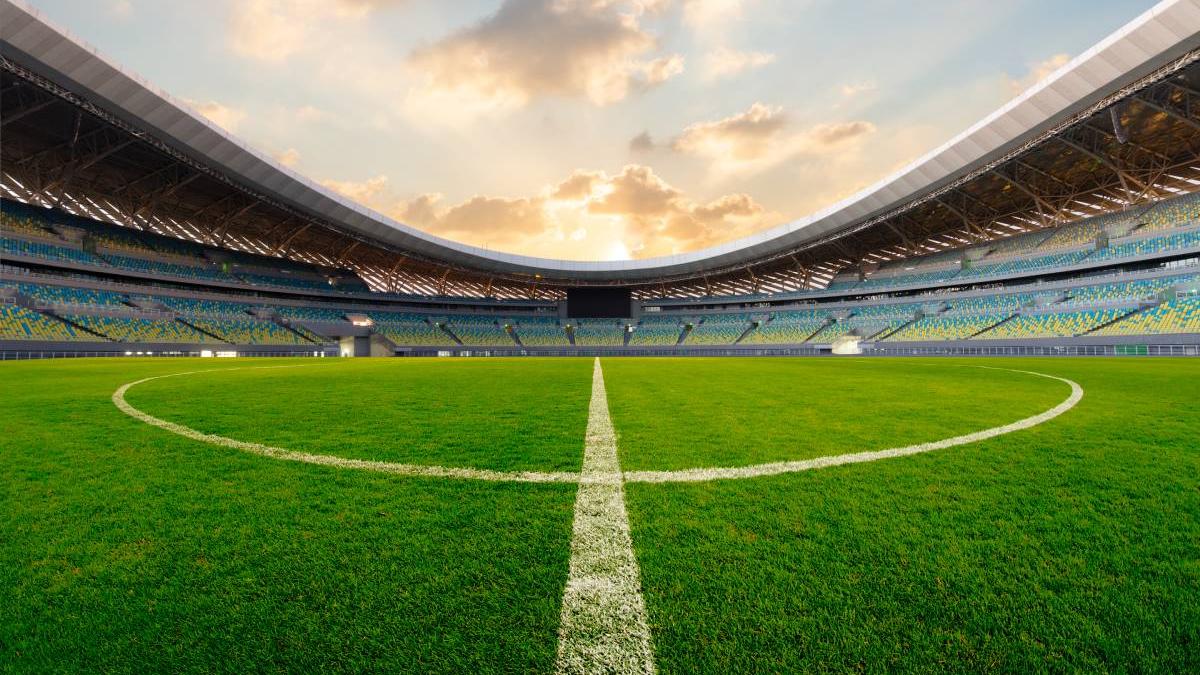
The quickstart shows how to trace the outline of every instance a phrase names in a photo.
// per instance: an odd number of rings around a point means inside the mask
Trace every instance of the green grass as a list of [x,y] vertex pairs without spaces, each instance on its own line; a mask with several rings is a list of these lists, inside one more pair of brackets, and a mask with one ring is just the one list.
[[360,459],[505,470],[577,471],[581,465],[593,366],[588,359],[448,361],[387,359],[310,361],[305,367],[230,371],[167,378],[138,385],[128,392],[127,401],[146,413],[208,433],[295,450]]
[[669,470],[718,466],[738,466],[881,449],[938,440],[1012,422],[1053,407],[1070,393],[1068,385],[1030,375],[968,367],[959,361],[793,359],[773,358],[724,360],[682,358],[645,361],[616,359],[604,362],[610,407],[619,436],[622,467],[627,470]]
[[[108,398],[117,385],[141,377],[193,369],[200,363],[164,359],[3,363],[0,384],[3,476],[0,487],[0,669],[7,671],[147,672],[372,670],[441,672],[544,671],[552,669],[561,596],[567,570],[574,490],[570,485],[522,485],[404,478],[273,461],[191,441],[141,424],[117,411]],[[348,429],[355,415],[353,402],[339,399],[326,416]],[[313,393],[286,387],[273,390],[279,407],[290,408]],[[236,406],[238,402],[217,393],[217,403]],[[214,404],[211,391],[194,405]],[[380,378],[397,372],[381,363]]]
[[[991,360],[990,365],[1036,370],[1077,380],[1087,392],[1077,408],[1042,426],[979,443],[918,456],[762,479],[696,484],[628,485],[626,497],[662,672],[963,671],[1197,672],[1200,662],[1200,361],[1158,360]],[[710,425],[696,420],[692,434],[723,433],[724,417],[714,414]],[[880,426],[873,446],[891,444],[890,426]],[[613,415],[618,432],[635,422]],[[896,363],[902,373],[919,361]],[[880,373],[892,362],[870,363]]]
[[[0,671],[328,671],[547,672],[553,668],[560,603],[568,565],[574,486],[421,479],[282,462],[181,438],[124,416],[108,400],[117,385],[143,377],[200,369],[300,363],[313,368],[240,370],[157,380],[131,389],[128,400],[146,412],[211,433],[338,456],[512,470],[578,470],[592,373],[590,359],[289,361],[122,359],[0,364]],[[630,484],[626,494],[659,668],[663,673],[847,671],[1197,671],[1200,660],[1200,360],[605,359],[606,384],[625,469],[662,469],[745,464],[883,448],[930,440],[1013,421],[1055,405],[1069,393],[1061,382],[964,366],[1023,368],[1076,379],[1087,393],[1076,409],[1035,429],[923,455],[767,478],[688,484]]]

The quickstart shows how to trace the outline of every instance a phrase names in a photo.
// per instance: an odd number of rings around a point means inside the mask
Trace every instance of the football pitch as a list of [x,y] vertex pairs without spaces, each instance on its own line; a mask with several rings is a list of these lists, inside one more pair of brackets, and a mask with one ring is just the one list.
[[260,671],[573,672],[605,668],[616,672],[1009,671],[1200,671],[1200,361],[1193,359],[702,359],[173,359],[161,358],[0,363],[0,668],[7,672]]

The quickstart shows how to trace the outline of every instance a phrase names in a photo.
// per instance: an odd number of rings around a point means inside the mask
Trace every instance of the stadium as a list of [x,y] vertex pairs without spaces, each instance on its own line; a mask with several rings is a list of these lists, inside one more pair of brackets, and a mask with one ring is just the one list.
[[971,126],[868,185],[807,215],[695,249],[617,260],[551,258],[492,249],[415,227],[317,181],[223,127],[20,0],[0,0],[0,388],[3,393],[0,666],[4,672],[319,671],[642,673],[658,672],[969,671],[1196,672],[1200,667],[1200,176],[1200,1],[1171,0],[1125,12],[1127,22]]

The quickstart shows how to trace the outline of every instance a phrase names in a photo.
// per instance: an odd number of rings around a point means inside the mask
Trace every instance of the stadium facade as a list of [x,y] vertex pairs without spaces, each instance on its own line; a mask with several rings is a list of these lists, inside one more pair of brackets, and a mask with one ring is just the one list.
[[[987,118],[884,180],[809,217],[716,247],[681,255],[616,262],[563,261],[494,252],[431,236],[341,197],[265,156],[17,2],[0,0],[0,194],[3,219],[0,278],[0,352],[16,355],[64,353],[573,354],[612,353],[685,354],[966,353],[1196,353],[1200,334],[1200,1],[1170,0],[1158,4]],[[626,299],[626,311],[581,317],[566,299],[577,288]]]

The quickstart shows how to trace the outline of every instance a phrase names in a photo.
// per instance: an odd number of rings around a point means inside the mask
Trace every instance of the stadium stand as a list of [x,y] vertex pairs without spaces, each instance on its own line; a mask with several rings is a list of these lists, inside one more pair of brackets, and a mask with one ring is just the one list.
[[288,319],[297,320],[332,322],[345,322],[347,310],[323,307],[299,306],[278,305],[272,307],[280,316]]
[[[263,288],[326,294],[332,289],[321,270],[295,261],[271,261],[241,252],[210,253],[203,245],[72,217],[4,202],[2,244],[10,276],[0,287],[8,292],[4,340],[101,341],[100,334],[121,342],[269,345],[296,346],[329,341],[298,322],[347,323],[347,313],[367,313],[375,322],[374,330],[399,346],[563,346],[648,347],[746,345],[827,344],[847,335],[888,343],[969,340],[1033,340],[1088,335],[1116,337],[1183,334],[1194,330],[1194,301],[1160,300],[1174,287],[1194,287],[1200,274],[1184,271],[1126,280],[1119,269],[1104,271],[1099,279],[1059,280],[1047,288],[1012,287],[1014,276],[1067,267],[1083,261],[1108,265],[1150,257],[1200,252],[1200,196],[1186,195],[1139,208],[1079,221],[1054,230],[1028,232],[970,249],[931,252],[928,256],[887,263],[862,281],[844,274],[829,285],[858,295],[894,293],[893,288],[950,285],[947,289],[928,288],[921,298],[890,298],[790,307],[765,307],[761,312],[716,310],[644,315],[636,322],[591,319],[571,320],[569,331],[553,317],[379,310],[367,299],[341,305],[325,299],[302,305],[237,295],[264,293]],[[104,287],[117,281],[70,268],[70,263],[148,275],[176,289],[170,294],[158,292],[143,278],[125,278],[121,291]],[[38,271],[47,282],[22,280],[21,258],[68,263],[57,272]],[[119,316],[96,309],[131,310],[130,305],[162,316]],[[186,292],[189,283],[203,284],[219,280],[229,291],[207,287],[193,295]],[[335,290],[364,287],[356,276],[341,275]],[[1131,231],[1097,250],[1097,237]],[[62,235],[76,230],[88,233],[84,239]],[[97,246],[94,253],[83,248],[88,238]],[[397,300],[408,297],[378,294],[381,299]],[[87,287],[72,285],[72,279],[88,281]],[[992,287],[985,291],[971,288],[982,283]],[[289,326],[265,319],[273,315]]]
[[448,329],[465,345],[486,346],[513,346],[515,342],[506,328],[514,323],[512,319],[503,317],[460,315],[447,316]]
[[404,312],[391,312],[375,311],[368,314],[375,323],[376,331],[398,346],[452,346],[457,344],[450,335],[428,319],[426,315]]
[[522,345],[529,346],[563,346],[568,344],[568,339],[564,327],[555,319],[547,317],[524,317],[519,319],[513,329]]
[[184,315],[197,316],[245,316],[254,305],[246,303],[218,300],[164,296],[141,296],[135,299],[160,304],[169,309]]
[[1157,203],[1147,213],[1139,232],[1151,232],[1192,226],[1200,223],[1200,193],[1192,193]]
[[116,341],[132,343],[171,343],[204,344],[220,342],[217,338],[205,334],[177,320],[93,315],[77,315],[63,314],[63,318],[76,325]]
[[709,315],[700,318],[698,323],[693,324],[685,339],[685,344],[706,345],[721,345],[734,344],[751,326],[751,314],[739,313],[732,314],[722,313]]
[[908,324],[883,338],[888,341],[928,341],[968,339],[1002,322],[1012,315],[1000,313],[965,316],[936,316],[923,318]]
[[247,318],[217,318],[187,318],[187,323],[204,332],[216,336],[225,341],[233,344],[256,345],[298,345],[311,344],[312,342],[293,331],[272,322]]
[[1059,312],[1050,312],[1028,315],[1020,315],[996,326],[987,332],[986,339],[1023,339],[1078,336],[1105,324],[1116,320],[1129,313],[1131,309],[1108,308]]
[[760,324],[757,329],[746,336],[743,341],[747,344],[800,344],[805,342],[823,328],[829,321],[829,312],[821,310],[778,311],[767,321]]
[[629,346],[668,346],[677,344],[682,336],[686,324],[692,321],[691,317],[667,316],[645,316],[634,326],[630,335]]
[[576,319],[569,323],[574,344],[590,346],[621,346],[625,344],[627,323],[623,321],[603,319]]
[[7,340],[84,341],[89,342],[102,341],[104,338],[88,333],[77,328],[29,309],[12,304],[0,304],[0,338]]
[[44,284],[25,283],[11,284],[6,283],[5,286],[15,289],[19,293],[30,298],[39,305],[76,306],[125,306],[125,299],[123,295],[111,291],[83,288],[77,288]]
[[1135,313],[1117,322],[1094,331],[1093,335],[1122,336],[1137,336],[1194,333],[1200,333],[1200,298],[1191,297],[1171,300],[1161,304]]

